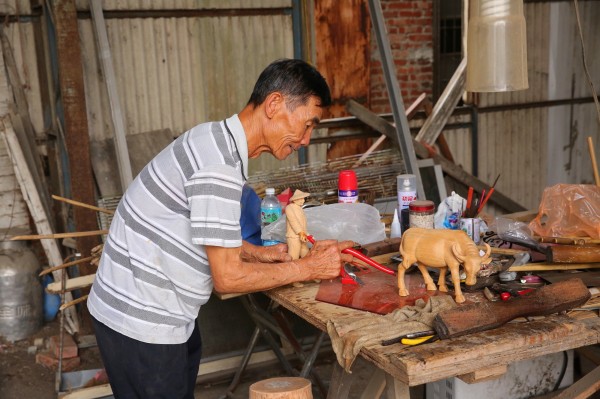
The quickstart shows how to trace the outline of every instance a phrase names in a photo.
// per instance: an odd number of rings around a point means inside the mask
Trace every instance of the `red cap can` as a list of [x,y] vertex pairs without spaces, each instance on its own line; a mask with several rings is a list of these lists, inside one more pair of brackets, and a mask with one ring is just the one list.
[[343,170],[339,172],[338,185],[338,190],[357,190],[358,187],[356,173],[352,170]]

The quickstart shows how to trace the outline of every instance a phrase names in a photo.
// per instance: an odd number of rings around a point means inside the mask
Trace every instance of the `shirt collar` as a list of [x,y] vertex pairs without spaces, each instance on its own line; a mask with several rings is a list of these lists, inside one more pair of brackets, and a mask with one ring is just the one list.
[[237,145],[239,151],[239,155],[242,160],[244,171],[244,175],[248,177],[248,146],[246,137],[245,132],[242,125],[240,120],[237,114],[235,114],[226,120],[226,121],[233,135]]

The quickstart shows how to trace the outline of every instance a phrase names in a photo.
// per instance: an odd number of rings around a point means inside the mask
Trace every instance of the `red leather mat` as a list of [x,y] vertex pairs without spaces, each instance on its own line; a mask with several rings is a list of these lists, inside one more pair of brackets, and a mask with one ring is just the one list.
[[341,283],[341,278],[321,282],[317,295],[316,300],[365,311],[381,314],[387,314],[401,307],[414,305],[417,299],[422,298],[426,301],[432,296],[448,294],[437,291],[427,291],[420,272],[405,274],[405,283],[409,291],[410,295],[406,297],[400,297],[398,293],[397,278],[372,268],[367,268],[357,272],[357,276],[363,281],[365,285],[350,285]]

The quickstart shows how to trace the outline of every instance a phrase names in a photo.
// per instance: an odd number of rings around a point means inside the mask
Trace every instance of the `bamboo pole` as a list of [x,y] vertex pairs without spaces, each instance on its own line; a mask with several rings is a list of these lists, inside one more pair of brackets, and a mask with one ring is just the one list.
[[15,236],[10,238],[11,241],[18,240],[25,240],[48,239],[58,239],[63,238],[82,237],[107,234],[109,230],[94,230],[96,231],[79,232],[61,233],[41,235],[25,235]]
[[64,264],[49,268],[45,269],[41,272],[40,272],[39,276],[42,276],[58,270],[62,269],[82,263],[88,262],[94,258],[94,256],[84,258],[80,259],[70,262],[64,263]]
[[593,145],[593,141],[591,136],[588,136],[587,140],[590,154],[595,182],[597,186],[600,186],[600,176],[596,159],[594,146]]
[[71,306],[73,306],[86,300],[87,300],[88,296],[89,295],[84,295],[82,296],[69,302],[63,304],[59,307],[59,311],[61,311]]
[[52,195],[52,198],[56,200],[60,201],[73,205],[78,206],[89,209],[104,213],[111,215],[114,215],[114,211],[112,210],[107,209],[94,206],[90,205],[77,201],[62,197],[56,195]]

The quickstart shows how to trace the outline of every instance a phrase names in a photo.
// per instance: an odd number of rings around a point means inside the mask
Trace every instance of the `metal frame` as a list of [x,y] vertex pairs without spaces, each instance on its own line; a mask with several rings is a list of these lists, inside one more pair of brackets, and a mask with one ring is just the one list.
[[391,47],[388,39],[381,5],[379,0],[369,0],[369,9],[373,25],[381,58],[384,75],[389,95],[391,108],[394,118],[398,144],[408,173],[416,176],[417,186],[417,194],[419,198],[425,199],[424,190],[417,162],[416,154],[413,145],[407,118],[399,85],[396,77],[394,65],[394,60],[391,53]]

